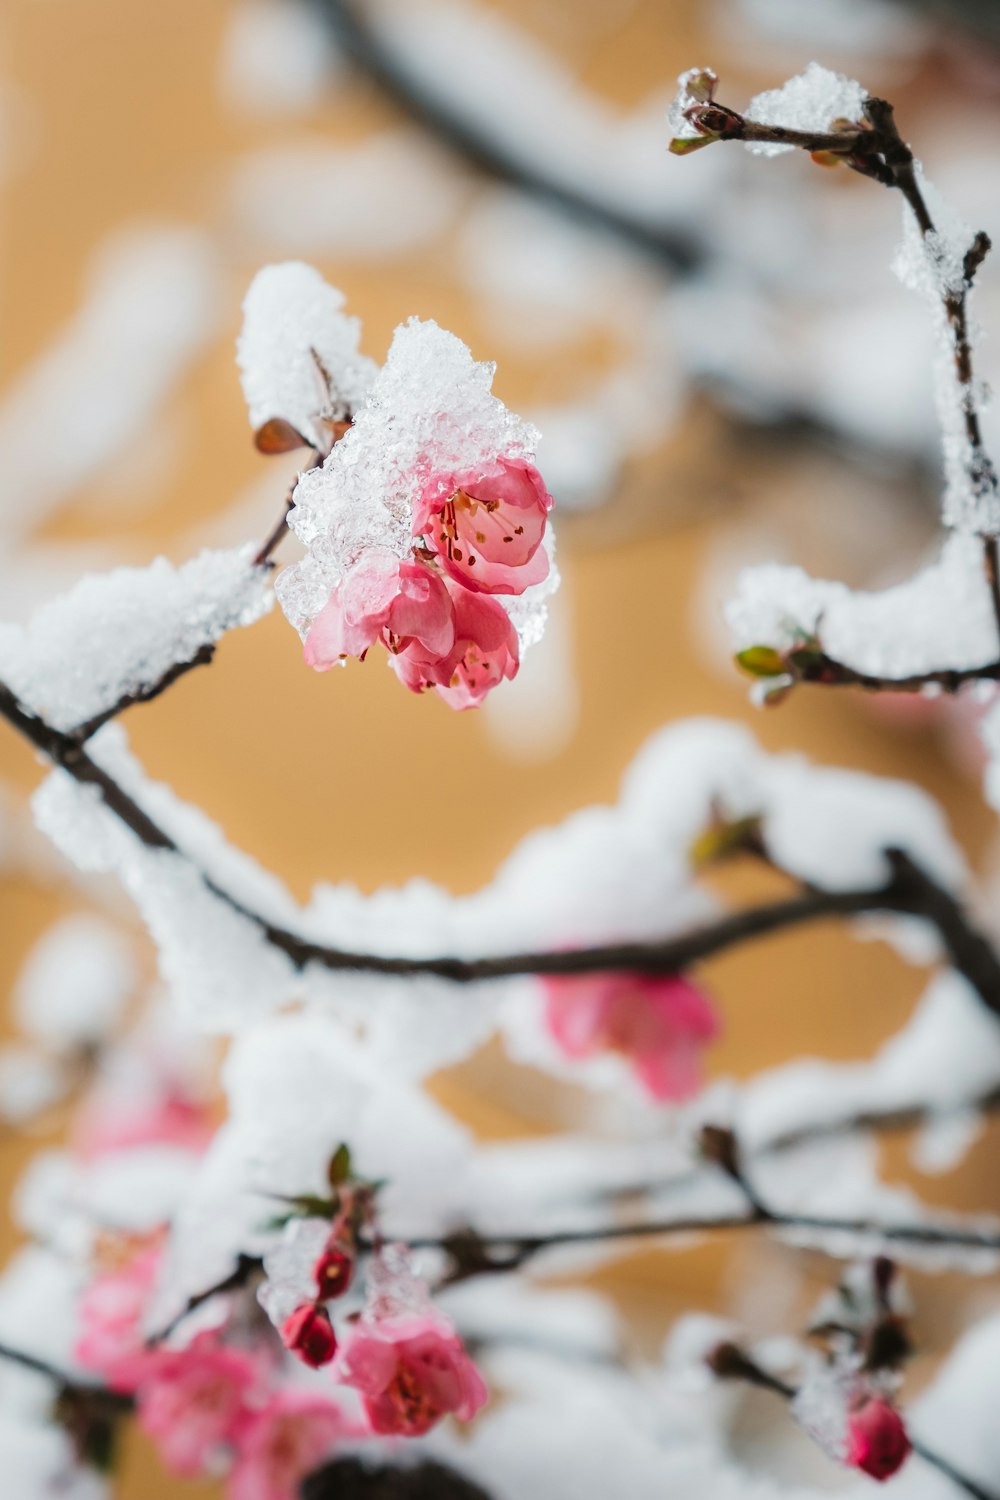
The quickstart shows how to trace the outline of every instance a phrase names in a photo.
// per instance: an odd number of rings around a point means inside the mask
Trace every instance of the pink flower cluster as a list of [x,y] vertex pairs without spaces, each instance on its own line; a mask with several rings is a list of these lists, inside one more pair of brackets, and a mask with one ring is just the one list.
[[179,1476],[191,1477],[228,1468],[228,1500],[295,1500],[303,1476],[325,1460],[341,1440],[371,1433],[412,1437],[424,1434],[447,1414],[470,1420],[488,1399],[484,1381],[449,1323],[434,1311],[404,1317],[370,1316],[351,1322],[340,1351],[323,1299],[341,1295],[349,1287],[355,1262],[335,1244],[327,1245],[314,1268],[317,1297],[295,1311],[282,1329],[282,1342],[313,1368],[329,1363],[337,1383],[358,1391],[364,1418],[351,1417],[332,1394],[280,1384],[280,1350],[261,1323],[258,1337],[244,1320],[197,1334],[182,1349],[149,1342],[143,1336],[143,1315],[158,1275],[162,1251],[158,1242],[137,1246],[119,1264],[96,1275],[81,1299],[77,1358],[116,1391],[133,1395],[140,1424],[155,1442],[166,1465]]
[[550,562],[542,543],[552,500],[536,468],[521,459],[497,458],[491,466],[474,474],[434,476],[422,486],[414,511],[412,555],[402,560],[386,550],[370,549],[346,574],[312,624],[305,641],[305,662],[322,671],[351,657],[363,659],[371,646],[380,640],[399,679],[415,693],[432,687],[456,710],[480,705],[493,686],[516,675],[519,664],[518,638],[508,613],[493,595],[516,595],[547,577]]
[[719,1033],[719,1018],[708,997],[680,974],[660,976],[625,973],[602,973],[551,977],[543,979],[546,1028],[567,1057],[578,1060],[607,1050],[627,1057],[640,1084],[657,1100],[683,1100],[696,1092],[700,1084],[702,1050]]

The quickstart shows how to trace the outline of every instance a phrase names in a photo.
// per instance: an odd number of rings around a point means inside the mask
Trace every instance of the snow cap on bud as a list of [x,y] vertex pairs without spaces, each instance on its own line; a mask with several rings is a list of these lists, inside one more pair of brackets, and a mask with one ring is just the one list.
[[297,1308],[284,1322],[281,1329],[282,1344],[311,1368],[319,1368],[332,1360],[337,1350],[337,1342],[328,1312],[323,1306],[307,1303]]
[[848,1420],[846,1461],[850,1466],[858,1468],[879,1482],[885,1481],[898,1471],[911,1451],[912,1446],[900,1412],[881,1395],[864,1398],[849,1411]]

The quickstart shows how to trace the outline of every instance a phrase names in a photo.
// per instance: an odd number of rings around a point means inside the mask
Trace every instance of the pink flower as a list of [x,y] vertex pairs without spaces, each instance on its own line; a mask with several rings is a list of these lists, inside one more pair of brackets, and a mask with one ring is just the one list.
[[879,1482],[885,1481],[898,1471],[911,1451],[911,1444],[901,1414],[882,1396],[863,1396],[851,1409],[848,1416],[848,1445],[846,1461],[850,1466],[857,1467]]
[[236,1434],[238,1457],[228,1481],[228,1500],[297,1500],[300,1482],[304,1475],[322,1464],[340,1437],[355,1435],[343,1412],[328,1398],[292,1387],[273,1393],[261,1410],[246,1413]]
[[459,710],[479,706],[491,689],[504,679],[513,679],[519,668],[519,648],[517,635],[509,616],[500,604],[489,598],[457,587],[449,581],[449,592],[453,601],[455,637],[452,649],[444,656],[433,656],[415,644],[394,656],[391,663],[400,679],[410,690],[420,692],[431,685],[451,707]]
[[116,1269],[99,1273],[83,1292],[78,1308],[80,1327],[74,1355],[86,1367],[101,1374],[114,1390],[127,1392],[134,1390],[146,1372],[154,1355],[146,1346],[143,1329],[144,1310],[158,1275],[162,1251],[158,1245],[141,1250]]
[[582,1058],[607,1049],[628,1056],[638,1079],[653,1098],[679,1100],[690,1096],[699,1087],[701,1051],[720,1029],[717,1015],[707,996],[679,974],[663,976],[606,973],[589,975],[544,977],[546,1029],[569,1058]]
[[315,1369],[329,1363],[333,1358],[337,1348],[337,1342],[329,1315],[325,1308],[311,1303],[305,1303],[296,1308],[284,1322],[281,1329],[281,1339],[286,1348],[297,1355],[305,1364]]
[[500,459],[486,469],[442,480],[439,475],[425,486],[415,511],[414,530],[440,558],[443,568],[455,581],[476,592],[518,594],[548,576],[548,558],[541,544],[548,513],[554,503],[537,470],[524,460]]
[[373,1432],[413,1437],[423,1435],[448,1413],[469,1421],[488,1400],[488,1390],[461,1341],[448,1324],[434,1316],[415,1316],[396,1320],[389,1319],[373,1324],[357,1324],[338,1361],[338,1375],[342,1382],[359,1390]]
[[197,1153],[205,1149],[212,1137],[212,1123],[207,1107],[174,1090],[136,1109],[110,1103],[84,1110],[74,1133],[74,1145],[79,1154],[87,1159],[151,1144],[162,1144]]
[[379,638],[393,654],[415,643],[434,658],[446,655],[454,644],[453,607],[441,576],[425,563],[410,559],[401,561],[389,552],[374,549],[362,557],[338,585],[314,621],[305,639],[304,654],[307,665],[323,672],[348,657],[363,658],[370,646]]
[[258,1382],[261,1367],[249,1353],[217,1343],[211,1333],[199,1334],[184,1350],[155,1350],[155,1361],[138,1388],[139,1422],[154,1440],[165,1463],[179,1475],[192,1476],[204,1471],[215,1450],[232,1439],[243,1414],[246,1400]]

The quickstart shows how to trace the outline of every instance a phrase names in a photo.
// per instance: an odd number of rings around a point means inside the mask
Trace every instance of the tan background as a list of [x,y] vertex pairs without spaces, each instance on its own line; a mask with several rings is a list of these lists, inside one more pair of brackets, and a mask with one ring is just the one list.
[[[560,535],[580,689],[580,719],[572,742],[547,760],[517,761],[504,756],[475,714],[455,716],[435,700],[413,698],[373,664],[323,678],[303,668],[294,635],[279,614],[223,642],[214,668],[193,674],[162,700],[128,716],[129,733],[151,771],[207,810],[236,842],[281,874],[301,896],[317,877],[355,880],[365,889],[421,873],[463,892],[481,883],[522,833],[588,802],[613,799],[620,774],[648,733],[670,719],[704,711],[748,719],[767,746],[799,748],[821,759],[914,778],[943,799],[966,846],[978,858],[993,834],[974,782],[955,773],[934,730],[881,722],[855,696],[811,691],[767,715],[749,708],[743,681],[706,670],[689,601],[718,517],[766,503],[794,521],[796,485],[855,485],[834,458],[738,447],[701,405],[646,472],[634,472],[612,510],[563,524]],[[366,85],[341,86],[304,123],[236,118],[219,100],[218,69],[228,5],[182,0],[161,6],[127,0],[7,0],[0,15],[0,79],[15,80],[27,107],[18,119],[25,164],[0,187],[0,391],[61,329],[80,301],[84,266],[104,236],[127,220],[205,224],[224,247],[227,271],[221,335],[174,396],[165,415],[181,433],[180,453],[167,485],[137,467],[136,485],[153,489],[153,503],[103,508],[100,479],[80,490],[44,529],[52,540],[100,538],[112,527],[121,556],[140,562],[159,548],[172,555],[197,521],[225,506],[265,465],[250,445],[232,354],[242,292],[254,269],[224,215],[225,176],[241,151],[304,129],[350,140],[395,118],[394,106]],[[712,1071],[743,1075],[803,1051],[841,1058],[865,1055],[905,1018],[922,981],[884,951],[825,927],[759,945],[711,964],[706,972],[726,1015],[726,1035],[711,1058]],[[383,350],[394,323],[412,312],[436,317],[501,364],[496,388],[512,405],[570,393],[582,367],[606,357],[594,340],[542,360],[486,343],[471,299],[448,284],[447,260],[431,250],[392,265],[322,264],[364,319],[368,352]],[[504,0],[498,8],[564,51],[587,84],[621,106],[632,106],[703,53],[697,6],[648,3],[619,7],[626,19],[587,50],[566,20],[575,7]],[[691,1252],[641,1256],[624,1275],[603,1277],[627,1306],[645,1314],[648,1345],[679,1308],[720,1298],[741,1264],[739,1248],[714,1246]],[[9,985],[28,946],[56,912],[79,902],[63,888],[0,881],[0,984]],[[521,1113],[475,1095],[471,1073],[441,1084],[441,1095],[494,1134],[533,1127],[530,1088]],[[923,1188],[970,1205],[998,1207],[987,1139],[952,1181]],[[120,1494],[156,1500],[175,1491],[137,1443]],[[947,1339],[953,1310],[945,1283],[919,1281],[931,1349]],[[0,778],[26,793],[41,774],[24,747],[0,731]],[[925,62],[903,92],[912,112],[951,83]],[[31,1143],[5,1138],[0,1165],[8,1190]],[[822,546],[804,520],[790,550]],[[738,71],[736,94],[772,80]],[[756,874],[733,884],[747,896],[763,889]],[[31,506],[31,494],[2,494],[2,506]],[[280,461],[274,471],[274,514],[285,483]],[[664,171],[698,169],[664,158]]]

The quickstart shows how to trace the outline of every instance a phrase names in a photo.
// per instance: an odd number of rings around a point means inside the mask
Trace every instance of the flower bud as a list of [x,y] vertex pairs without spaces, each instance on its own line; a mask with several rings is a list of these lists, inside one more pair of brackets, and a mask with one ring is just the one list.
[[879,1482],[885,1481],[898,1471],[910,1452],[912,1446],[900,1414],[883,1396],[865,1398],[848,1413],[848,1441],[846,1461],[850,1466],[858,1468]]
[[311,1303],[306,1303],[299,1306],[285,1321],[281,1329],[281,1337],[285,1347],[312,1368],[318,1368],[332,1361],[337,1349],[337,1342],[329,1315],[325,1308]]
[[315,1264],[314,1273],[319,1300],[325,1301],[340,1297],[347,1292],[353,1279],[354,1261],[350,1254],[331,1244],[324,1251]]

